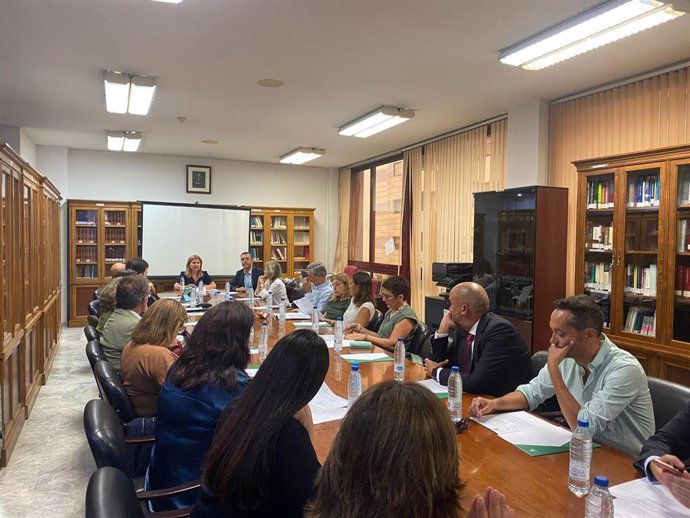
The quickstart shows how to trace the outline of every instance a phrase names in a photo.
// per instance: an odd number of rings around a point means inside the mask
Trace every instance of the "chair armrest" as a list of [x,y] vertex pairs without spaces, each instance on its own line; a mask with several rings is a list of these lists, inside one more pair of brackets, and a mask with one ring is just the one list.
[[167,511],[163,511],[146,514],[147,517],[154,518],[185,518],[189,517],[192,509],[190,506],[186,508],[178,509]]
[[151,443],[155,441],[155,435],[146,435],[144,436],[126,437],[125,440],[126,444],[130,445],[133,444],[142,444]]
[[171,497],[200,487],[200,481],[195,481],[175,486],[158,490],[142,491],[144,490],[136,492],[138,500],[143,501]]

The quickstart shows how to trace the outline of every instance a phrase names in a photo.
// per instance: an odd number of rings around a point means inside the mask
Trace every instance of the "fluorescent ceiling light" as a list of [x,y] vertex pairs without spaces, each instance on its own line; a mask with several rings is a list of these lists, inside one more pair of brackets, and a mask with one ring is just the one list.
[[538,70],[594,49],[681,16],[690,10],[690,0],[661,1],[655,0],[611,0],[588,11],[527,39],[501,52],[499,58],[502,63],[522,67],[529,70]]
[[302,164],[322,156],[326,153],[323,149],[302,147],[294,150],[280,157],[280,163],[289,164]]
[[178,4],[182,2],[184,0],[152,0],[154,1],[164,3]]
[[119,151],[136,152],[140,145],[142,138],[141,132],[110,131],[107,131],[107,148],[111,151]]
[[352,136],[365,138],[411,119],[415,114],[413,110],[406,110],[391,106],[381,106],[380,108],[361,117],[339,128],[338,133],[344,136]]
[[106,108],[109,113],[128,113],[136,115],[144,115],[148,114],[156,87],[156,78],[151,76],[134,75],[113,71],[107,71],[104,76],[106,99]]

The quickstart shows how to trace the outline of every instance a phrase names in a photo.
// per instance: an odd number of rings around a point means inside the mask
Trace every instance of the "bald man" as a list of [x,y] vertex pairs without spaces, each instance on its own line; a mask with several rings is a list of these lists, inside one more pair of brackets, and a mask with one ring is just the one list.
[[110,272],[111,277],[115,277],[116,274],[126,269],[126,264],[122,262],[116,262],[111,265]]
[[[482,286],[473,282],[465,282],[454,287],[450,294],[450,310],[444,317],[432,340],[432,358],[425,359],[425,369],[429,375],[443,385],[447,385],[452,366],[460,366],[464,392],[476,394],[488,394],[498,397],[514,390],[520,384],[529,382],[533,378],[529,350],[524,340],[511,323],[502,317],[489,312],[490,305],[488,295]],[[452,344],[449,344],[449,335],[453,337]]]

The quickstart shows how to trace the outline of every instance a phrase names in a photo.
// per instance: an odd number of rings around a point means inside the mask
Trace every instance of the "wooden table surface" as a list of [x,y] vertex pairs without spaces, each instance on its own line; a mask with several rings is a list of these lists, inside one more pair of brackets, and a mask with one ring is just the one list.
[[[582,518],[584,514],[584,499],[579,499],[567,489],[569,453],[563,453],[532,457],[500,438],[494,432],[470,420],[468,430],[457,436],[458,448],[460,456],[460,478],[466,485],[462,506],[467,510],[474,495],[491,485],[504,493],[509,503],[517,512],[517,517],[564,518]],[[637,478],[638,474],[632,465],[632,457],[607,447],[594,448],[592,459],[591,478],[598,474],[608,476],[611,486]],[[347,398],[347,384],[351,365],[329,349],[330,364],[326,379],[328,386],[339,396]],[[363,390],[376,383],[393,377],[393,362],[360,363]],[[340,421],[317,424],[314,445],[319,459],[323,464],[339,427]],[[275,319],[270,325],[269,350],[280,337],[294,329],[292,322],[288,321],[283,329]],[[426,379],[424,369],[420,366],[408,361],[406,365],[406,380],[413,381]],[[463,412],[465,416],[473,396],[463,394]],[[255,348],[259,328],[264,320],[258,319],[255,325]],[[410,448],[425,447],[410,437]],[[319,334],[332,334],[332,328],[321,328]],[[447,405],[447,399],[442,399],[439,404]],[[252,363],[258,363],[257,357],[252,357]],[[359,348],[354,352],[367,352]],[[378,352],[383,350],[374,348]]]

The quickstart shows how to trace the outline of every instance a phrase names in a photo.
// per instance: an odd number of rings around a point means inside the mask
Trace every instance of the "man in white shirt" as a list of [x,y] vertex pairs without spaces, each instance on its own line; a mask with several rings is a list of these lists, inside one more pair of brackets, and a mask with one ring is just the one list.
[[322,262],[315,262],[308,265],[306,269],[307,273],[307,279],[304,285],[305,292],[310,293],[309,297],[313,305],[323,314],[327,302],[333,295],[333,290],[331,284],[326,280],[327,271]]

